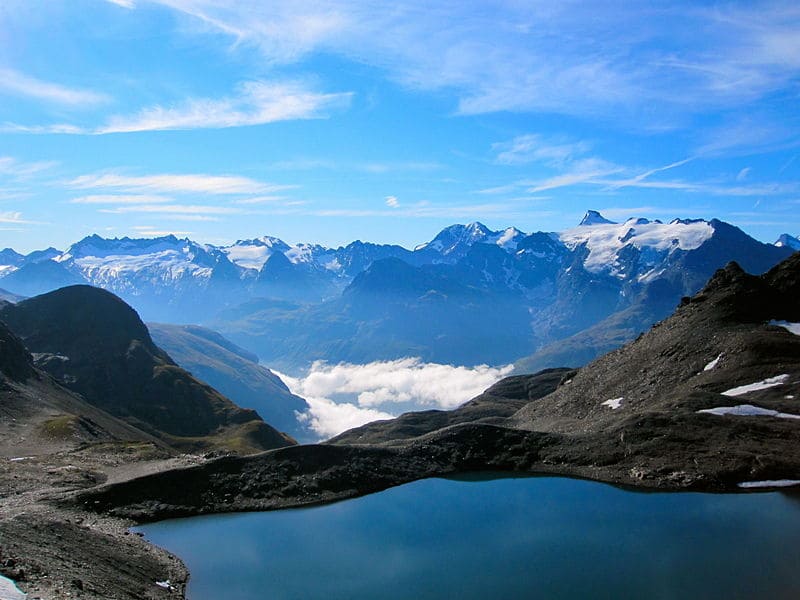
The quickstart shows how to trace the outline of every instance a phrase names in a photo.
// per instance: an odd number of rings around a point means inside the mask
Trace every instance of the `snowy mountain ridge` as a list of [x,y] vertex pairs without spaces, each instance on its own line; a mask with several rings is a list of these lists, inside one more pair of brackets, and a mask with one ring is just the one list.
[[[165,319],[188,319],[194,311],[203,312],[203,299],[213,310],[256,298],[270,298],[312,303],[336,297],[361,273],[382,259],[399,259],[413,267],[454,266],[457,279],[483,289],[497,288],[525,297],[528,302],[550,296],[556,287],[607,276],[622,285],[622,296],[637,293],[641,286],[671,273],[671,278],[681,277],[680,260],[705,248],[720,261],[738,244],[762,245],[731,225],[715,220],[673,220],[669,224],[637,217],[616,224],[595,211],[588,211],[578,226],[559,233],[539,232],[528,234],[514,227],[495,231],[478,222],[448,226],[428,242],[410,250],[400,246],[356,241],[336,249],[309,243],[290,244],[271,236],[240,240],[230,245],[216,246],[170,235],[152,238],[104,238],[94,234],[75,243],[63,252],[51,248],[24,256],[10,249],[0,251],[0,287],[22,295],[33,295],[74,283],[88,283],[117,293],[147,315]],[[792,248],[797,239],[784,234],[772,248]]]

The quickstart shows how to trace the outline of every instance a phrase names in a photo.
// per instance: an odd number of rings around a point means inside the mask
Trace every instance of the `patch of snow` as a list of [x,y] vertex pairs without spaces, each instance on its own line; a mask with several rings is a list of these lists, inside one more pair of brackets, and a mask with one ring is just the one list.
[[791,400],[795,399],[795,396],[793,395],[787,395],[786,394],[785,399],[789,399]]
[[697,413],[705,413],[720,416],[726,415],[743,416],[768,416],[787,419],[800,419],[800,415],[796,415],[788,413],[782,413],[775,410],[766,409],[761,407],[745,404],[747,405],[741,405],[726,407],[717,407],[709,409],[698,410]]
[[164,581],[156,581],[155,584],[156,585],[161,588],[169,590],[173,590],[175,589],[171,583],[169,579]]
[[26,600],[27,595],[18,589],[14,581],[1,575],[0,576],[0,600]]
[[499,234],[494,241],[495,244],[508,251],[516,250],[518,242],[521,238],[525,236],[524,232],[519,230],[514,227],[509,227]]
[[33,456],[24,456],[20,457],[16,457],[10,458],[9,459],[10,462],[19,462],[32,459],[36,457]]
[[674,221],[668,224],[631,219],[622,224],[594,224],[590,226],[581,226],[561,232],[559,238],[568,248],[573,249],[584,243],[590,252],[583,266],[590,272],[612,271],[620,250],[626,246],[631,245],[639,249],[651,250],[666,255],[676,250],[695,250],[713,235],[715,229],[706,221]]
[[703,370],[705,372],[709,371],[713,369],[717,366],[719,362],[722,358],[724,353],[720,353],[718,356],[707,364],[705,366]]
[[620,398],[610,399],[605,401],[600,404],[604,406],[607,406],[613,410],[620,408],[625,397],[618,397]]
[[790,332],[796,335],[800,335],[800,323],[793,323],[785,321],[779,321],[771,320],[768,324],[770,325],[779,326],[784,328]]
[[235,244],[235,245],[220,249],[227,255],[229,260],[243,268],[260,270],[272,254],[273,250],[272,246],[264,245],[243,245]]
[[753,481],[741,482],[737,484],[737,487],[742,488],[765,488],[788,487],[800,485],[800,480],[780,479],[782,480],[775,480]]
[[722,395],[733,397],[743,395],[752,392],[767,389],[781,385],[783,385],[790,376],[787,374],[777,375],[777,376],[765,379],[761,381],[733,388],[722,392]]

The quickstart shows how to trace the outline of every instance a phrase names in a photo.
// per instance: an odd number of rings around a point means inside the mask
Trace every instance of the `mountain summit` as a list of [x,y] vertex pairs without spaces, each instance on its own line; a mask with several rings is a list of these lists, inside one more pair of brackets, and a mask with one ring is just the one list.
[[588,210],[580,222],[578,226],[589,226],[601,224],[616,224],[616,223],[603,217],[598,211],[594,210]]

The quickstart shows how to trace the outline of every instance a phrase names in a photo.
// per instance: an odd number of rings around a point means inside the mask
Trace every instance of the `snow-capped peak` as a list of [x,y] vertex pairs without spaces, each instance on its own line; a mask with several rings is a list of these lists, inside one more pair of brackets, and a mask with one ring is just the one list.
[[779,236],[774,245],[778,247],[788,247],[794,250],[800,250],[800,239],[785,233]]
[[134,256],[146,255],[183,248],[190,245],[197,245],[187,239],[180,240],[173,235],[151,238],[103,238],[95,234],[83,239],[69,247],[66,252],[57,259],[62,262],[71,258],[77,259],[85,257]]
[[460,224],[451,225],[442,230],[432,241],[415,247],[414,251],[432,250],[444,256],[458,258],[466,254],[470,247],[476,243],[493,243],[512,251],[516,246],[517,241],[526,235],[512,226],[502,231],[492,231],[480,222],[473,222],[466,225]]
[[594,272],[607,271],[620,276],[619,252],[623,247],[632,246],[640,250],[647,250],[649,258],[648,262],[657,262],[658,255],[667,255],[676,250],[692,250],[697,248],[713,235],[715,229],[709,222],[702,220],[674,220],[667,224],[656,221],[651,222],[645,219],[630,219],[622,224],[596,224],[590,227],[579,226],[561,233],[559,238],[570,250],[584,243],[590,252],[583,264],[587,271]]
[[591,226],[595,225],[616,224],[616,223],[603,217],[598,211],[594,210],[588,210],[580,222],[578,226]]

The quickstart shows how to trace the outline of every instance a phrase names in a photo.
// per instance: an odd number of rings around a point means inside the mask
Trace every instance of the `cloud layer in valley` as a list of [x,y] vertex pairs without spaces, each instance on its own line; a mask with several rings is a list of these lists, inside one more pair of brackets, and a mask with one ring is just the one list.
[[305,398],[311,409],[300,417],[322,438],[328,438],[371,421],[390,418],[408,410],[452,409],[475,397],[511,371],[512,366],[498,367],[485,366],[467,367],[423,362],[418,358],[405,358],[391,361],[379,361],[366,364],[352,364],[344,363],[333,365],[316,361],[305,375],[296,378],[280,373],[292,392]]

